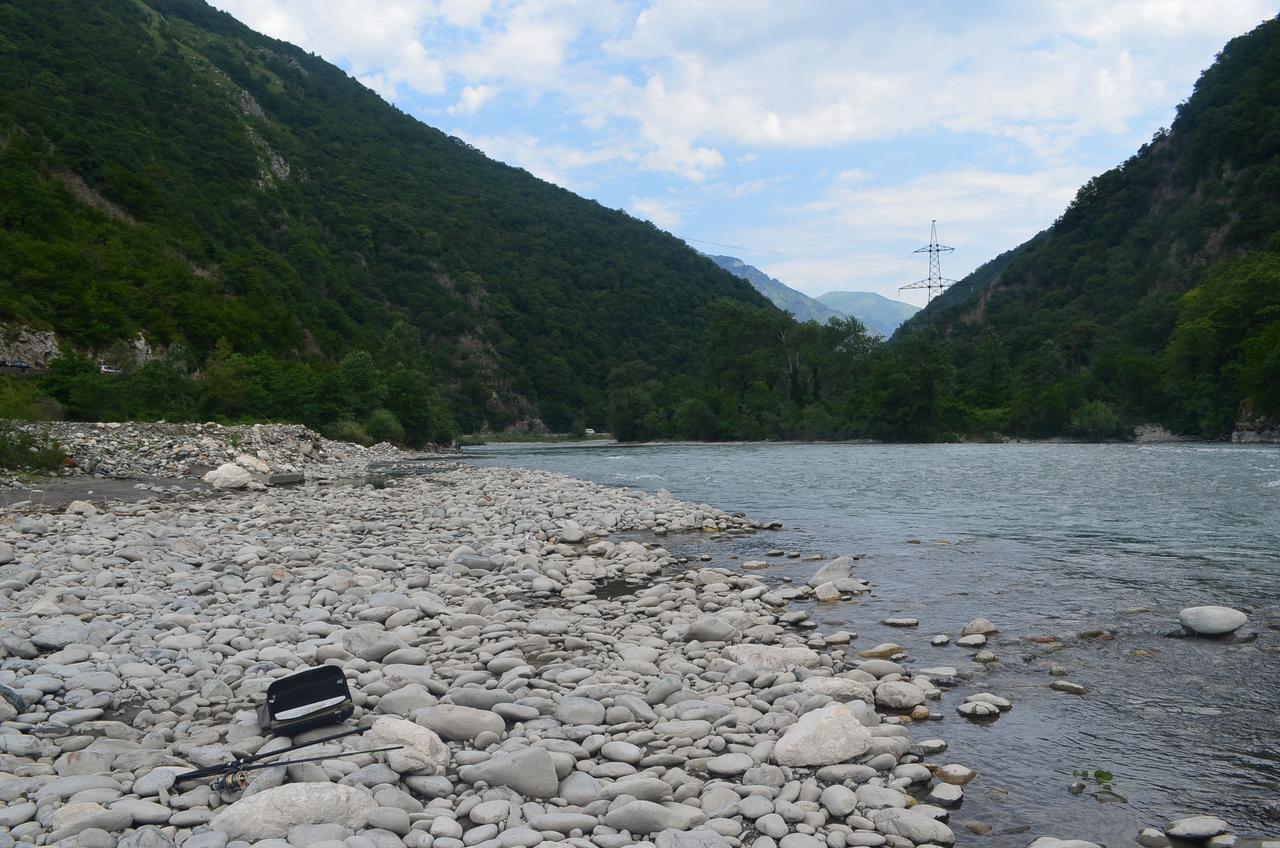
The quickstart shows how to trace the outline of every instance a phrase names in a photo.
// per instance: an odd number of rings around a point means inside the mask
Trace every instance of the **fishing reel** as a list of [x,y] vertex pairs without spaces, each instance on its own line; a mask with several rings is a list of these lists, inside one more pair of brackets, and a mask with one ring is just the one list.
[[250,781],[250,777],[246,770],[239,770],[226,773],[211,783],[210,788],[216,792],[227,791],[236,791],[244,789]]

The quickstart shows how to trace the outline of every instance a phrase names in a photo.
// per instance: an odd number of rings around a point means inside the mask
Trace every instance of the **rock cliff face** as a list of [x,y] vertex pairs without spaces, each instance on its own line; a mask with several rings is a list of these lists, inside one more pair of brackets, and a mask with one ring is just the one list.
[[1270,422],[1260,419],[1238,421],[1231,437],[1231,442],[1236,443],[1246,444],[1257,443],[1280,443],[1280,423]]
[[35,367],[46,367],[58,354],[58,339],[52,331],[38,331],[22,325],[0,325],[0,360],[6,361],[21,360]]

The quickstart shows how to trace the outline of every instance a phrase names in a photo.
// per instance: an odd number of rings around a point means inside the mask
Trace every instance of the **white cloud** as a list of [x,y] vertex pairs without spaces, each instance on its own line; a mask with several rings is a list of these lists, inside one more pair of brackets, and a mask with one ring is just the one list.
[[648,220],[660,228],[670,232],[675,230],[683,220],[683,204],[678,201],[659,198],[633,198],[630,204],[630,208],[635,215],[643,220]]
[[323,0],[216,0],[215,5],[230,13],[249,26],[271,36],[292,42],[329,60],[346,65],[352,74],[388,99],[394,100],[407,91],[438,95],[445,90],[445,66],[422,42],[422,28],[437,15],[435,4],[429,0],[348,0],[340,4]]
[[624,145],[602,145],[585,149],[566,144],[544,143],[531,134],[518,132],[504,135],[482,135],[472,134],[463,129],[453,129],[451,133],[474,145],[490,157],[523,168],[541,179],[580,193],[592,188],[592,182],[575,178],[575,173],[602,164],[614,162],[634,162],[638,154]]
[[498,90],[491,86],[482,84],[477,86],[467,86],[463,88],[458,102],[446,110],[451,114],[474,115],[490,100],[498,94]]
[[[928,242],[930,217],[939,220],[939,242],[957,249],[943,257],[943,276],[958,279],[999,252],[1022,242],[1055,220],[1090,174],[1085,169],[1068,167],[1023,174],[966,168],[924,175],[893,184],[870,186],[859,180],[836,178],[818,199],[780,215],[781,223],[736,233],[728,240],[764,248],[784,249],[788,256],[761,255],[760,267],[789,285],[813,296],[837,289],[877,291],[886,296],[923,303],[923,295],[898,294],[898,287],[927,276],[928,268],[924,258],[910,253]],[[885,252],[885,246],[899,246],[899,253]]]
[[702,181],[726,168],[728,147],[752,148],[739,162],[768,149],[815,149],[931,131],[979,134],[1014,143],[1024,157],[1054,166],[1070,160],[1081,139],[1096,133],[1126,133],[1134,116],[1183,94],[1223,41],[1275,13],[1266,0],[1214,4],[1193,0],[1055,0],[1040,4],[997,3],[982,10],[948,4],[896,8],[873,3],[785,4],[756,0],[689,4],[686,0],[652,0],[640,6],[620,0],[350,0],[215,0],[252,26],[346,64],[358,78],[389,98],[450,93],[454,114],[466,114],[483,105],[483,93],[499,88],[533,103],[552,96],[589,131],[611,136],[627,132],[641,149],[634,167]]

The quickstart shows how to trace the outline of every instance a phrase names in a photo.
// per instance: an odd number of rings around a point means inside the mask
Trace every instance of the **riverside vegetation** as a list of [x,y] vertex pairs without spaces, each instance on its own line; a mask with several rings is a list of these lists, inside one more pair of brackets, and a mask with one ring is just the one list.
[[[942,440],[970,436],[1124,438],[1135,424],[1158,423],[1177,433],[1220,439],[1241,419],[1280,417],[1280,30],[1274,19],[1228,44],[1164,132],[1121,167],[1091,180],[1051,229],[976,271],[885,343],[854,322],[797,324],[727,272],[663,232],[511,169],[391,108],[340,70],[297,48],[256,34],[197,0],[81,4],[54,0],[35,10],[0,1],[0,48],[8,63],[0,88],[0,320],[55,331],[68,350],[45,378],[7,381],[3,414],[40,417],[290,420],[349,438],[425,443],[539,416],[553,432],[607,429],[623,439],[856,438]],[[125,373],[103,374],[78,351],[92,351]],[[154,352],[144,364],[132,356],[140,333]]]
[[[768,580],[764,558],[731,571],[678,561],[661,546],[663,536],[687,532],[748,539],[766,524],[710,507],[534,471],[443,467],[433,475],[392,481],[386,488],[325,485],[231,493],[189,492],[159,500],[27,509],[0,529],[0,843],[149,848],[511,848],[517,846],[708,848],[906,848],[955,842],[948,816],[978,774],[945,758],[947,743],[923,730],[955,668],[917,669],[897,644],[854,648],[854,632],[821,632],[793,600],[840,604],[872,590],[851,556],[816,562],[805,584],[787,585]],[[331,728],[267,740],[253,711],[270,681],[320,662],[342,668],[352,684],[356,724],[370,733],[310,749],[334,759],[257,771],[242,793],[174,783],[180,772],[328,734]],[[323,477],[360,477],[362,463],[325,460],[306,433],[261,428],[261,451],[244,463],[305,466]],[[958,706],[967,720],[994,721],[1017,704],[998,694],[980,692]],[[1221,819],[1197,815],[1166,826],[1172,836],[1201,843],[1228,830]],[[954,651],[983,651],[996,626],[980,617],[956,635]],[[1233,610],[1199,609],[1190,623],[1233,631],[1243,623]],[[163,470],[172,460],[163,453],[119,462]],[[1036,848],[1095,847],[1040,835]],[[383,754],[341,757],[344,750],[403,745]],[[1147,848],[1169,844],[1158,829],[1140,839]],[[105,426],[79,438],[100,443]]]

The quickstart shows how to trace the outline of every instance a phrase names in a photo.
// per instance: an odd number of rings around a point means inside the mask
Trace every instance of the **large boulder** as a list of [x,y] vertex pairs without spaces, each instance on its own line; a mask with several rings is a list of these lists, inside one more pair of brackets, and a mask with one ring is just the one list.
[[368,815],[377,805],[371,796],[354,787],[330,783],[306,782],[274,787],[235,802],[214,817],[211,823],[212,830],[225,832],[229,839],[253,842],[266,839],[286,837],[292,827],[302,824],[336,823],[354,831],[364,825]]
[[247,470],[234,463],[224,463],[216,469],[210,471],[202,478],[204,482],[218,489],[231,490],[244,488],[252,481],[252,476]]
[[1219,606],[1196,606],[1182,609],[1179,614],[1179,621],[1184,628],[1198,635],[1209,636],[1225,635],[1236,631],[1249,620],[1244,612],[1229,607]]
[[878,684],[874,692],[876,705],[885,708],[896,710],[908,710],[923,703],[925,699],[925,693],[921,688],[907,681],[886,681]]
[[870,817],[878,831],[886,835],[903,837],[918,845],[924,844],[949,845],[954,843],[954,834],[946,825],[920,812],[899,808],[887,808],[870,812]]
[[852,570],[855,562],[854,558],[847,556],[841,556],[825,564],[814,573],[808,581],[808,585],[815,588],[825,583],[846,579],[852,577]]
[[458,771],[462,781],[473,784],[482,781],[492,786],[504,786],[514,790],[521,795],[532,798],[552,798],[559,788],[559,778],[553,761],[549,752],[542,748],[529,748],[515,753],[499,755],[477,765],[464,767]]
[[811,767],[843,763],[863,754],[871,747],[871,735],[851,709],[843,703],[834,703],[806,713],[790,727],[774,747],[773,758],[777,764],[785,766]]
[[400,750],[387,751],[388,765],[397,773],[444,774],[448,769],[450,758],[449,748],[436,733],[413,722],[403,719],[384,715],[374,721],[368,739],[372,747],[403,746]]

